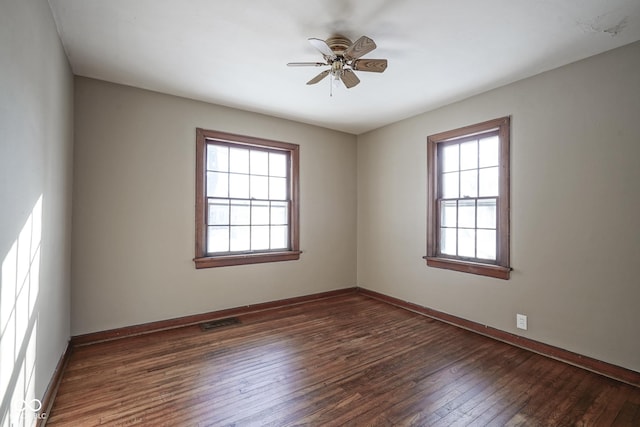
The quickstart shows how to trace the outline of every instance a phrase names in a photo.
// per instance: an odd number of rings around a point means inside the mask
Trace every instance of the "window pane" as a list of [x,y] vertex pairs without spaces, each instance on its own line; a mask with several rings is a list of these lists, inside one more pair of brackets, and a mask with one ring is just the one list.
[[269,199],[276,200],[287,200],[287,182],[286,178],[279,178],[269,177]]
[[458,255],[464,257],[468,257],[475,258],[475,230],[471,229],[458,229]]
[[251,185],[251,198],[260,199],[268,199],[269,195],[268,180],[268,176],[254,176],[252,175],[250,179]]
[[446,227],[457,227],[457,201],[441,201],[441,226]]
[[246,251],[250,250],[250,226],[231,226],[230,251]]
[[474,169],[469,171],[460,172],[460,187],[461,197],[477,197],[477,191],[478,193],[477,184],[478,170]]
[[249,149],[234,148],[230,148],[229,152],[230,172],[243,173],[249,173]]
[[250,225],[250,206],[249,201],[231,201],[231,213],[230,224],[235,225]]
[[250,173],[260,175],[268,175],[269,167],[269,162],[268,155],[269,153],[262,151],[250,150]]
[[288,204],[285,202],[272,202],[271,207],[271,224],[279,225],[283,225],[288,224]]
[[458,227],[475,228],[475,215],[476,213],[475,200],[460,200],[458,203]]
[[480,228],[485,228],[496,229],[497,225],[496,221],[497,219],[496,215],[497,199],[483,199],[478,200],[477,227]]
[[480,197],[499,196],[499,167],[491,167],[493,168],[481,169],[479,171],[480,175],[479,176],[479,193]]
[[252,225],[268,225],[270,216],[269,202],[261,201],[253,201],[252,204],[251,217],[251,221]]
[[478,250],[477,258],[493,260],[497,259],[496,258],[496,246],[497,242],[496,237],[496,231],[492,230],[477,230],[478,246],[477,250]]
[[221,171],[225,172],[228,171],[229,153],[228,147],[224,147],[215,145],[207,144],[207,170]]
[[459,170],[459,144],[454,144],[452,145],[445,145],[442,149],[442,172],[448,172],[455,171]]
[[479,167],[499,166],[499,138],[498,135],[487,138],[481,139],[479,145]]
[[478,160],[477,141],[474,140],[460,144],[460,168],[461,170],[478,168],[477,167]]
[[283,154],[275,153],[269,153],[269,176],[287,177],[287,155]]
[[441,253],[444,254],[453,256],[457,255],[456,246],[456,228],[441,228]]
[[288,249],[289,245],[288,244],[288,226],[271,226],[271,236],[270,249]]
[[251,250],[262,250],[269,249],[270,242],[269,233],[269,226],[251,226]]
[[442,198],[459,198],[459,172],[451,172],[449,173],[442,174]]
[[228,197],[228,173],[212,172],[207,172],[207,197]]
[[207,253],[220,252],[225,252],[229,251],[229,227],[210,226],[208,227],[207,240]]
[[229,225],[229,204],[228,200],[210,200],[209,202],[208,225]]
[[249,198],[249,175],[232,174],[229,174],[229,197],[234,198]]

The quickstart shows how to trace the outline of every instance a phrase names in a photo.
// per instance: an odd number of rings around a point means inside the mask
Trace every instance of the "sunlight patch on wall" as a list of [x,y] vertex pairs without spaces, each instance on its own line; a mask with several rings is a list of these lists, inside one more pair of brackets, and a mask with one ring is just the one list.
[[0,390],[1,401],[0,426],[31,426],[36,418],[46,414],[41,413],[40,402],[35,395],[35,382],[37,322],[36,304],[39,292],[41,239],[42,231],[42,194],[35,205],[25,223],[2,262],[0,289]]

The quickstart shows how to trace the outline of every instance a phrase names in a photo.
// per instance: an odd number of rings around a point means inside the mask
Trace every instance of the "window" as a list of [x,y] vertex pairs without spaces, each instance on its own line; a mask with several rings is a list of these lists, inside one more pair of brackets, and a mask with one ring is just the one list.
[[196,254],[194,259],[196,268],[203,268],[299,259],[299,235],[298,191],[299,145],[200,129],[196,130]]
[[428,176],[428,192],[427,254],[425,258],[428,266],[442,268],[505,279],[509,279],[509,153],[510,118],[506,117],[430,136],[427,140]]

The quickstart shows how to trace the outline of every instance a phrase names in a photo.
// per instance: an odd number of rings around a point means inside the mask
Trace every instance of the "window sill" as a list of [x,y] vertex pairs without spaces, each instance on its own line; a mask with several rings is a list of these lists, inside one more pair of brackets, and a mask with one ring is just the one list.
[[196,269],[220,267],[228,266],[254,264],[263,263],[296,260],[300,258],[301,251],[287,251],[285,252],[278,252],[251,254],[207,257],[194,258]]
[[484,264],[470,262],[450,259],[446,258],[432,257],[425,256],[426,264],[431,267],[439,268],[479,275],[497,278],[500,279],[509,280],[511,268],[496,265]]

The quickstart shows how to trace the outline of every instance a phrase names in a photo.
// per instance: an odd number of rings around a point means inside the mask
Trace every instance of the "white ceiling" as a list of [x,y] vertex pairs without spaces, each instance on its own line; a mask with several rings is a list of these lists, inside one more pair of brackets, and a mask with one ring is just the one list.
[[[315,0],[49,0],[64,46],[75,74],[243,109],[358,134],[482,92],[640,39],[640,0]],[[322,61],[321,54],[306,41],[310,37],[325,39],[336,32],[355,40],[362,35],[372,38],[379,47],[364,58],[387,58],[390,64],[384,74],[356,72],[362,83],[351,89],[340,87],[329,97],[329,78],[312,87],[304,84],[321,70],[316,68],[288,68],[287,61]]]

